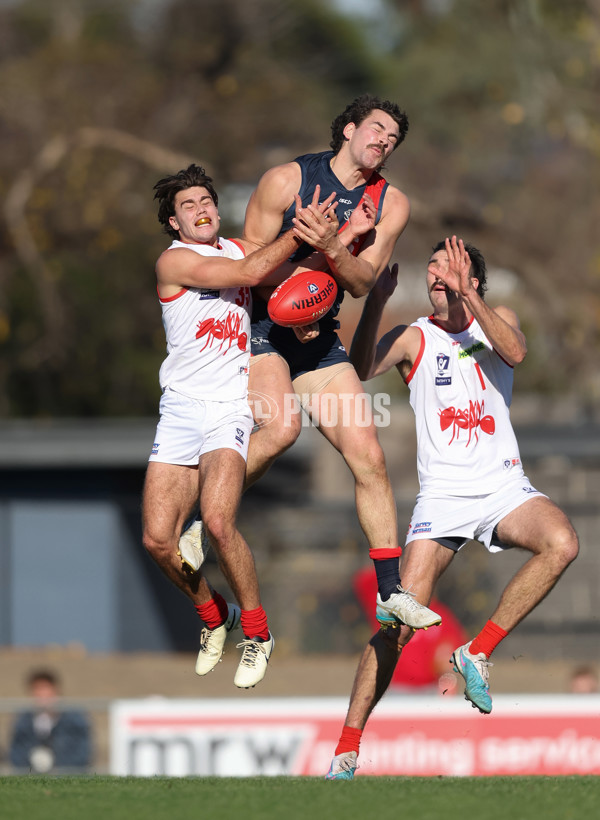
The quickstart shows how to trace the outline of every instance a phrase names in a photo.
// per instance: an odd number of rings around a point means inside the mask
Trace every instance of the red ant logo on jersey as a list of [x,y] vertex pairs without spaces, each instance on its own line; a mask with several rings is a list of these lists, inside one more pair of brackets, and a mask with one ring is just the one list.
[[452,406],[440,411],[440,426],[442,431],[447,430],[452,425],[452,437],[449,442],[449,446],[455,439],[458,440],[461,429],[468,430],[468,437],[465,447],[471,443],[473,433],[476,441],[478,436],[477,428],[479,428],[485,433],[489,435],[493,435],[495,431],[495,421],[492,415],[483,415],[484,411],[484,401],[476,402],[470,401],[468,410],[459,410]]
[[213,342],[218,341],[220,348],[226,345],[223,355],[228,351],[235,342],[241,351],[246,351],[248,342],[248,337],[246,332],[241,332],[242,322],[242,318],[239,314],[229,313],[225,320],[216,320],[212,318],[204,320],[198,324],[198,329],[196,333],[196,340],[206,336],[206,342],[202,350],[206,349],[208,346],[212,346]]

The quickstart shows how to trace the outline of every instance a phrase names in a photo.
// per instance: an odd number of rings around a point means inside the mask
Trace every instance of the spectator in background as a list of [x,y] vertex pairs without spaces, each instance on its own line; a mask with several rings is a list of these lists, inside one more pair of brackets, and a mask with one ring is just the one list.
[[590,665],[584,665],[574,668],[571,674],[569,682],[569,692],[575,694],[595,694],[600,691],[598,674],[595,668]]
[[91,732],[87,716],[79,711],[61,709],[60,703],[60,684],[56,674],[48,670],[35,670],[27,679],[27,690],[34,702],[32,709],[21,713],[17,718],[12,733],[9,756],[14,767],[42,773],[58,770],[84,770],[91,764]]

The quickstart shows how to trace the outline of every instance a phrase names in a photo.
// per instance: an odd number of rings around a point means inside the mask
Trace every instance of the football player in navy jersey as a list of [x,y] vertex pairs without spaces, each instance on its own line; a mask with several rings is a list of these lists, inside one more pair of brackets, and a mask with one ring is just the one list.
[[[401,586],[399,567],[401,551],[398,545],[396,506],[374,420],[364,421],[364,390],[336,332],[339,325],[336,315],[345,290],[354,298],[366,295],[389,262],[397,240],[408,222],[410,208],[407,196],[384,179],[379,172],[390,155],[404,141],[408,128],[408,117],[395,103],[366,95],[356,99],[331,123],[331,151],[305,155],[266,171],[249,201],[243,235],[260,246],[270,243],[294,223],[294,196],[299,195],[304,205],[315,212],[314,230],[309,231],[309,241],[285,263],[289,271],[329,269],[339,285],[339,302],[320,322],[303,333],[274,325],[267,313],[265,300],[255,299],[252,328],[252,350],[249,390],[268,396],[272,411],[268,424],[259,427],[251,437],[246,476],[246,487],[263,475],[275,459],[295,441],[301,429],[300,413],[289,413],[289,396],[296,394],[320,431],[340,453],[353,473],[358,517],[374,561],[378,580],[377,604],[385,618],[391,616],[416,629],[441,622],[438,615],[415,601]],[[336,192],[338,233],[327,231],[328,219],[309,204],[316,186]],[[371,220],[371,230],[351,242],[347,241],[348,222],[354,214]]]

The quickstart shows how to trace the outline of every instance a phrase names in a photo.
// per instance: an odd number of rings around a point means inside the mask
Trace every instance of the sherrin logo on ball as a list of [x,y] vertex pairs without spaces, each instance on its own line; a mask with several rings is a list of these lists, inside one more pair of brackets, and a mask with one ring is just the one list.
[[331,274],[321,271],[313,271],[292,275],[279,285],[272,294],[268,303],[268,313],[273,322],[283,327],[303,326],[316,321],[325,315],[331,308],[335,302],[337,294],[337,285]]

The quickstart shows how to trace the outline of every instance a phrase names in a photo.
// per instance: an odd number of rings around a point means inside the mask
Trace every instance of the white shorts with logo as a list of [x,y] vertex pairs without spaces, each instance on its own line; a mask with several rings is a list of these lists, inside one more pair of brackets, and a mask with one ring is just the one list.
[[418,494],[405,543],[418,540],[456,539],[456,544],[445,543],[445,546],[457,551],[469,540],[479,540],[491,553],[510,548],[498,539],[495,530],[498,523],[511,512],[531,498],[544,495],[533,487],[525,476],[519,476],[508,481],[498,490],[490,494],[467,496],[447,496]]
[[166,389],[161,397],[160,406],[160,418],[149,460],[172,464],[196,466],[203,454],[219,449],[226,448],[236,450],[246,461],[250,435],[254,421],[246,398],[224,402],[197,400]]

